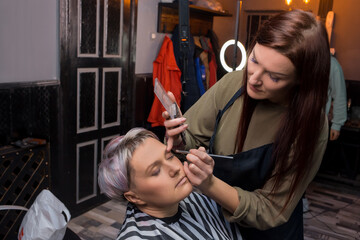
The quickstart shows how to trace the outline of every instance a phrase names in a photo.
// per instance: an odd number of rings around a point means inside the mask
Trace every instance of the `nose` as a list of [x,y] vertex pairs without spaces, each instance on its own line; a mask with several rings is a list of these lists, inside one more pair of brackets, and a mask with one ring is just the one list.
[[179,164],[175,163],[174,161],[170,161],[169,163],[168,161],[169,176],[172,177],[176,177],[179,173],[181,168]]
[[264,73],[265,72],[261,69],[259,68],[253,71],[249,74],[248,82],[252,85],[260,85],[262,84],[262,80],[261,80]]

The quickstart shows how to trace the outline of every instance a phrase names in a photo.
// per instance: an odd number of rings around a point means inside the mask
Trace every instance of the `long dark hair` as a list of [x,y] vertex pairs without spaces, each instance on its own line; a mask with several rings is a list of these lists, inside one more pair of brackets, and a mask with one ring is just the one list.
[[[325,28],[311,13],[300,10],[295,10],[281,13],[271,18],[263,24],[249,49],[250,54],[256,43],[274,49],[283,55],[289,58],[294,65],[296,70],[296,79],[298,83],[293,90],[286,113],[285,113],[275,139],[272,159],[274,168],[276,165],[276,170],[271,177],[274,178],[273,192],[280,187],[281,181],[285,175],[291,170],[295,174],[292,180],[289,194],[283,209],[287,206],[298,185],[306,174],[308,169],[311,165],[312,158],[319,135],[325,119],[324,109],[327,99],[330,65],[330,60],[329,45]],[[242,151],[251,117],[258,101],[250,98],[245,90],[243,108],[241,118],[239,123],[237,147],[239,152]],[[243,85],[246,90],[247,82],[247,69],[244,72],[244,81]],[[293,157],[289,163],[290,150],[293,154]]]

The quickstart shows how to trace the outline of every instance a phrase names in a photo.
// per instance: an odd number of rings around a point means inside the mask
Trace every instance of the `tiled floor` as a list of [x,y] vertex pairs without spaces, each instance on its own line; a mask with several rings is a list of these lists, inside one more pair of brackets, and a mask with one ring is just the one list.
[[[317,239],[330,240],[360,240],[360,188],[348,187],[343,185],[323,183],[316,181],[310,185],[306,193],[309,203],[310,211],[304,214],[304,229],[305,240],[313,240]],[[115,239],[123,221],[125,210],[125,204],[112,200],[102,205],[87,212],[82,215],[71,220],[68,227],[76,233],[81,239],[88,240],[102,240]]]
[[68,223],[68,227],[78,235],[81,239],[88,240],[104,240],[115,239],[118,234],[120,228],[124,219],[126,207],[124,203],[113,200],[111,200],[73,219]]
[[309,187],[306,193],[306,195],[310,204],[310,211],[304,214],[304,220],[305,240],[317,239],[336,240],[349,240],[360,239],[360,188],[349,187],[345,185],[341,185],[325,183],[313,182]]

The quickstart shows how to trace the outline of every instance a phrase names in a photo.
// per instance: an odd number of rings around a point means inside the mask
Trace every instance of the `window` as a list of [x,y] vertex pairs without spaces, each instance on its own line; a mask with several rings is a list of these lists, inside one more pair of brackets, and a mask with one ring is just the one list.
[[280,10],[278,11],[248,11],[246,12],[247,16],[246,40],[245,47],[247,50],[250,45],[262,23],[268,19],[273,15],[277,13],[282,12]]

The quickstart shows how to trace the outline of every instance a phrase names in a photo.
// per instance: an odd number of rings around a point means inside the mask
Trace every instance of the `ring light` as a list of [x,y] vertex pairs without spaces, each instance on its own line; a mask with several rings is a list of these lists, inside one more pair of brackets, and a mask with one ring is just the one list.
[[[225,61],[225,50],[231,45],[235,44],[235,40],[233,39],[226,41],[225,43],[222,47],[220,53],[220,60],[221,64],[226,71],[228,72],[232,72],[234,70],[228,66]],[[238,67],[235,69],[236,71],[241,70],[243,69],[246,63],[246,51],[244,47],[241,42],[238,41],[237,44],[237,48],[238,46],[241,52],[242,58],[242,59]]]

